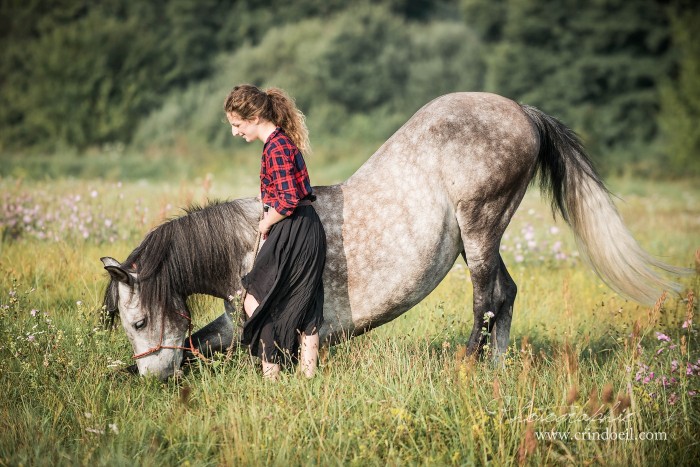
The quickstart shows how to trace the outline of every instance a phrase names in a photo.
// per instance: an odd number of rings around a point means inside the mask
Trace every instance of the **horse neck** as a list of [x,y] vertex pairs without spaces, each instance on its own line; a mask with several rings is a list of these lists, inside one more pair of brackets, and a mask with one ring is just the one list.
[[[240,273],[247,254],[253,248],[255,219],[250,219],[251,215],[250,203],[242,200],[244,207],[235,202],[213,204],[204,208],[195,208],[186,215],[161,226],[164,248],[156,255],[162,258],[159,270],[160,280],[170,281],[172,292],[185,297],[194,294],[206,294],[222,298],[226,298],[240,288]],[[155,234],[153,240],[158,240]]]

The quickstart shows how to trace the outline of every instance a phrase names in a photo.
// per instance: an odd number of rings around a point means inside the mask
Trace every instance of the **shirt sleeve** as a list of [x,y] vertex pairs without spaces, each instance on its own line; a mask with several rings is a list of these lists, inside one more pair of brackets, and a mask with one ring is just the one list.
[[283,144],[277,144],[270,148],[268,158],[269,177],[277,195],[272,207],[279,213],[286,216],[291,215],[299,202],[294,174],[296,169],[293,163],[294,148]]

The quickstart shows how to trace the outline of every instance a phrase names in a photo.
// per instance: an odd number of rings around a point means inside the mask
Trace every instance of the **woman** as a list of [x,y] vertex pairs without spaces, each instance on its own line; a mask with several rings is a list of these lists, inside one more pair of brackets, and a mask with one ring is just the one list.
[[224,108],[233,136],[241,136],[248,142],[259,140],[264,144],[260,171],[261,197],[264,207],[264,215],[258,226],[259,233],[265,241],[250,272],[241,279],[247,294],[243,305],[248,318],[244,326],[241,343],[250,346],[251,353],[262,358],[264,375],[273,379],[277,377],[281,364],[293,362],[300,357],[303,372],[308,377],[313,376],[317,365],[319,342],[318,331],[323,321],[323,296],[322,273],[325,262],[326,242],[325,233],[312,204],[315,199],[302,153],[309,150],[308,132],[304,116],[296,107],[295,102],[279,89],[271,88],[264,91],[252,85],[238,85],[230,92],[225,101]]

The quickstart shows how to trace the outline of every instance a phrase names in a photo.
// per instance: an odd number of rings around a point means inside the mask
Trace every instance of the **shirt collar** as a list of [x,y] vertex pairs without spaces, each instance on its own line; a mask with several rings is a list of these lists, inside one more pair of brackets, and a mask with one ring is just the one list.
[[265,144],[266,145],[274,138],[280,133],[282,132],[282,131],[281,127],[276,127],[274,131],[270,134],[268,138],[266,139]]

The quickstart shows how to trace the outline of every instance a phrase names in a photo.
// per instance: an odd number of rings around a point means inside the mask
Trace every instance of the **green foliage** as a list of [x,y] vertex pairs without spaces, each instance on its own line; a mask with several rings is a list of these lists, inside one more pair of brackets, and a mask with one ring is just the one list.
[[679,55],[677,78],[663,82],[661,89],[661,104],[660,123],[663,134],[662,144],[666,169],[675,176],[700,176],[700,105],[700,37],[697,26],[700,21],[700,13],[696,11],[691,13],[674,15],[672,23],[672,37]]
[[409,50],[406,46],[409,37],[402,21],[385,10],[376,8],[361,10],[343,15],[337,20],[327,48],[316,65],[316,76],[320,85],[319,92],[323,93],[330,101],[340,104],[350,113],[371,111],[390,100],[396,93],[395,89],[400,89],[404,87],[407,77]]
[[649,175],[698,173],[687,169],[698,159],[697,112],[693,97],[696,52],[682,30],[690,30],[698,11],[694,1],[612,0],[547,2],[540,0],[350,0],[267,0],[158,0],[154,2],[55,0],[10,0],[0,3],[0,156],[10,165],[30,153],[35,162],[41,153],[48,159],[64,152],[93,153],[122,143],[130,149],[183,154],[192,150],[214,154],[225,147],[219,112],[221,97],[237,82],[281,86],[291,93],[309,117],[313,143],[325,162],[340,163],[339,153],[352,159],[354,167],[422,105],[444,92],[490,90],[541,108],[578,131],[603,172],[635,171]]
[[[0,149],[35,147],[46,149],[73,147],[80,149],[113,141],[121,141],[132,131],[140,116],[155,106],[163,83],[155,78],[161,76],[169,64],[161,52],[156,27],[146,28],[146,24],[157,23],[158,8],[149,4],[138,4],[128,15],[106,14],[113,5],[111,1],[90,10],[82,7],[71,21],[52,20],[49,15],[42,17],[39,36],[24,40],[11,37],[6,44],[8,53],[3,57],[0,69],[7,71],[0,96],[0,124],[5,129]],[[137,37],[142,46],[133,47]]]
[[635,157],[645,157],[638,151],[653,141],[658,130],[654,119],[659,107],[656,85],[669,69],[668,48],[668,28],[663,7],[653,0],[630,2],[622,0],[607,0],[595,2],[585,9],[578,1],[548,3],[537,0],[510,0],[501,38],[493,46],[493,53],[490,57],[486,85],[489,89],[526,103],[537,106],[561,119],[582,135],[592,154],[605,169],[621,166],[623,161],[610,158],[624,158],[624,162],[635,162]]
[[[357,11],[340,13],[324,20],[312,19],[271,30],[257,45],[246,44],[230,55],[220,57],[214,78],[200,82],[172,95],[158,111],[152,113],[139,127],[133,142],[139,148],[184,146],[191,148],[240,148],[232,139],[222,113],[223,98],[236,83],[249,82],[262,86],[277,86],[287,89],[307,115],[313,144],[322,162],[335,164],[346,158],[359,161],[351,164],[354,169],[417,109],[436,96],[459,89],[478,89],[483,79],[484,69],[478,40],[465,25],[452,22],[406,23],[383,8],[367,7]],[[342,170],[344,176],[349,176],[352,170]]]

